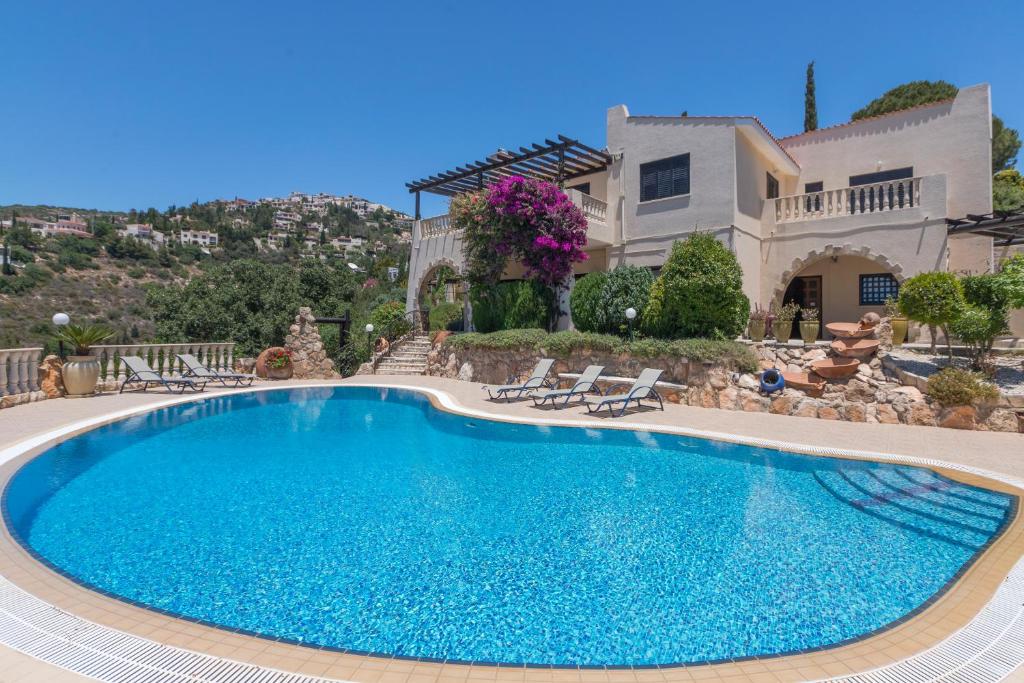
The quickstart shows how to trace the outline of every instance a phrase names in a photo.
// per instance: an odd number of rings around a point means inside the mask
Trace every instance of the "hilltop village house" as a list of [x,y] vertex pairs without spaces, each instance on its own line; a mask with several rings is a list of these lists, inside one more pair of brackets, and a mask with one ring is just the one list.
[[[709,231],[734,251],[744,271],[744,290],[753,306],[791,301],[820,307],[823,322],[855,321],[868,311],[881,312],[886,298],[897,294],[900,281],[923,271],[988,272],[1021,237],[991,228],[991,118],[989,86],[980,85],[962,89],[954,99],[779,139],[754,116],[636,116],[620,105],[607,110],[607,150],[598,150],[564,137],[515,152],[500,152],[478,162],[407,185],[417,200],[406,309],[416,309],[439,267],[448,266],[459,272],[463,264],[460,234],[450,228],[447,216],[419,217],[419,193],[430,192],[450,196],[487,185],[507,174],[559,179],[588,218],[588,260],[578,265],[576,275],[629,263],[660,269],[673,242],[694,231]],[[513,280],[520,274],[511,266],[504,275]]]

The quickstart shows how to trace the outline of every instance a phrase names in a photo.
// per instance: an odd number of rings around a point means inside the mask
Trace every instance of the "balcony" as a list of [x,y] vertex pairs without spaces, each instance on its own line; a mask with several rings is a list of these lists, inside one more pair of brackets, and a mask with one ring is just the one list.
[[[907,178],[866,185],[814,192],[774,199],[774,215],[776,224],[844,217],[895,213],[922,207],[922,203],[935,198],[928,195],[928,187],[934,187],[931,181],[938,176],[930,176],[926,178]],[[900,220],[895,215],[892,220]]]
[[[588,244],[593,247],[603,247],[611,244],[611,230],[607,220],[607,203],[601,200],[573,189],[568,189],[566,193],[574,204],[581,209],[588,221]],[[420,240],[443,237],[460,231],[453,227],[448,213],[436,216],[422,219],[418,222]]]

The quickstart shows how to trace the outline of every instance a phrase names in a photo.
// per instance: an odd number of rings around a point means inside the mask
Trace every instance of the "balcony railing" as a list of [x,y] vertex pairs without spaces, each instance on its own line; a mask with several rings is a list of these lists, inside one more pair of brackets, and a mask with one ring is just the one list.
[[775,218],[778,223],[896,211],[919,206],[921,202],[921,178],[907,178],[878,183],[802,194],[775,199]]
[[584,193],[580,192],[580,207],[587,218],[601,222],[605,222],[607,217],[607,203],[601,200]]
[[438,216],[422,219],[420,221],[420,232],[421,238],[427,238],[440,236],[454,231],[449,214],[444,214]]
[[197,356],[202,363],[213,370],[228,371],[233,369],[234,360],[233,355],[235,343],[183,343],[179,344],[150,344],[100,345],[91,347],[90,353],[100,359],[101,371],[101,379],[121,381],[125,378],[125,368],[119,359],[124,356],[138,356],[143,358],[153,369],[161,374],[180,375],[183,369],[176,356],[180,354],[191,354]]
[[41,361],[43,348],[0,349],[0,397],[27,393],[39,390],[38,377],[38,371]]

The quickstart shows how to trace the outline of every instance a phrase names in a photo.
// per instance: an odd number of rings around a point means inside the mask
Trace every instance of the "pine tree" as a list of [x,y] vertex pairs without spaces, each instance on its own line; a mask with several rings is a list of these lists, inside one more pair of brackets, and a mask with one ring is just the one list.
[[816,130],[818,128],[814,74],[814,60],[807,65],[806,75],[805,98],[805,109],[804,132]]

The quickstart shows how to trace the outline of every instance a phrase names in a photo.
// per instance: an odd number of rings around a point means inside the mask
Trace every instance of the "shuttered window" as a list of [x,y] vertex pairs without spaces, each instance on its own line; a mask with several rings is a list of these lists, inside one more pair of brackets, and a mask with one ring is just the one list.
[[656,161],[640,164],[641,193],[640,201],[648,201],[667,197],[690,194],[690,156],[688,153]]
[[779,197],[779,184],[777,179],[771,174],[767,172],[766,199],[774,199]]

